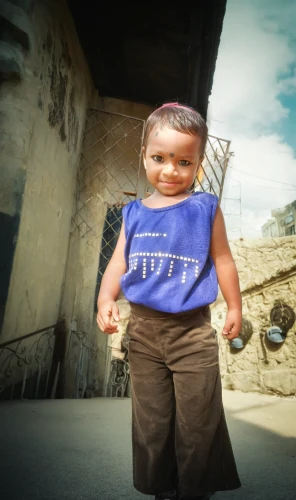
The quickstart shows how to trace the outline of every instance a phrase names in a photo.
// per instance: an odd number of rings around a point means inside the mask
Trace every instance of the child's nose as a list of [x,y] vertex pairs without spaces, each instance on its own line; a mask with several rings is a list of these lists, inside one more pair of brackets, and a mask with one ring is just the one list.
[[163,173],[167,175],[176,175],[177,173],[175,168],[173,164],[171,163],[166,163],[163,168]]

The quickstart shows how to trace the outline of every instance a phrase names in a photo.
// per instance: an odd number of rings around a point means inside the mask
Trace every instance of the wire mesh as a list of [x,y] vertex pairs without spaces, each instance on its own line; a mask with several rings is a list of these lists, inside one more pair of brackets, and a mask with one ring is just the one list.
[[194,191],[199,191],[210,192],[218,196],[219,200],[221,201],[225,177],[229,156],[230,141],[210,135],[208,137],[204,159],[197,174],[194,186]]
[[[77,179],[76,200],[76,209],[72,221],[72,233],[79,231],[80,236],[88,239],[89,243],[99,249],[101,248],[100,234],[104,225],[107,208],[122,207],[137,196],[138,180],[140,165],[143,125],[143,120],[127,116],[91,109],[87,114],[83,145]],[[105,245],[110,245],[109,240]]]
[[144,121],[129,116],[90,109],[87,114],[86,123],[79,167],[77,176],[75,213],[72,218],[71,234],[78,233],[80,238],[85,239],[87,244],[93,248],[99,259],[95,301],[103,274],[114,250],[121,227],[123,206],[137,197],[141,164],[141,152]]

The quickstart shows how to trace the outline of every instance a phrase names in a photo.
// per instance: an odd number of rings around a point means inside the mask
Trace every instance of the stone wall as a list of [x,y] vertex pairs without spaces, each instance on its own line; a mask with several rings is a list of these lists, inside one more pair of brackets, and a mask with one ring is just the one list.
[[0,91],[1,131],[1,193],[0,197],[1,241],[5,242],[6,251],[2,250],[2,264],[7,272],[5,287],[0,290],[4,315],[1,343],[56,323],[59,316],[68,250],[71,219],[73,212],[77,167],[79,159],[86,112],[93,90],[88,68],[65,0],[56,2],[36,0],[31,2],[10,2],[6,0],[3,24],[0,68],[2,81]]
[[[221,373],[223,386],[228,389],[239,390],[246,392],[260,392],[288,396],[296,394],[296,324],[289,329],[285,340],[281,345],[270,342],[266,335],[267,329],[271,326],[270,313],[278,301],[292,308],[296,313],[296,236],[271,239],[245,240],[234,241],[230,243],[233,255],[238,269],[243,300],[243,327],[240,337],[243,342],[243,349],[234,349],[229,342],[222,337],[222,331],[226,314],[226,304],[220,293],[217,300],[211,307],[213,326],[216,330],[219,344]],[[119,326],[119,333],[108,337],[110,347],[114,358],[122,359],[124,353],[120,352],[121,338],[125,332],[129,308],[125,298],[120,298],[119,305],[123,312],[123,316]]]
[[285,341],[280,344],[275,344],[268,339],[266,333],[271,324],[270,313],[278,301],[290,307],[296,312],[296,236],[278,238],[267,238],[255,240],[240,240],[231,242],[231,247],[238,269],[243,300],[243,327],[241,335],[244,345],[242,349],[234,349],[229,342],[222,338],[221,334],[226,313],[226,305],[220,294],[217,301],[212,307],[212,323],[218,334],[222,380],[225,388],[242,390],[246,392],[257,391],[264,393],[273,393],[287,396],[296,394],[296,323],[288,331]]

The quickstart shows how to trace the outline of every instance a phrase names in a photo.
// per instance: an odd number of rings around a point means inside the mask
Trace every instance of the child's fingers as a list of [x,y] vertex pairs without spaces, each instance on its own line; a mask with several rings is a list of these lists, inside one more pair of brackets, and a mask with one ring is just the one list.
[[118,331],[118,328],[116,324],[112,324],[112,320],[110,315],[104,316],[103,316],[99,314],[97,316],[97,323],[99,327],[104,333],[108,333],[110,334],[114,333]]
[[112,306],[111,317],[112,317],[114,321],[119,321],[120,317],[119,310],[117,305],[116,303]]
[[232,324],[230,328],[226,323],[225,325],[222,332],[223,336],[229,340],[231,340],[235,338],[239,335],[239,330],[240,329],[236,328],[235,324]]
[[231,331],[233,327],[234,326],[232,322],[226,321],[222,332],[223,335],[227,335],[230,334]]
[[237,332],[232,332],[232,331],[226,335],[224,336],[228,339],[226,340],[231,340],[239,336],[239,333]]

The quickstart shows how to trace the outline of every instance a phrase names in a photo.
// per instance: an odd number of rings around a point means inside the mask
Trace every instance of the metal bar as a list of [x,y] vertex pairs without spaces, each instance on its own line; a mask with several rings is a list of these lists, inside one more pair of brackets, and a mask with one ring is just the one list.
[[[105,357],[106,362],[105,367],[104,381],[103,392],[103,397],[107,397],[108,384],[110,375],[111,361],[112,352],[112,348],[109,344],[109,342],[107,344],[106,355],[106,359]],[[109,341],[109,337],[108,340]]]
[[[206,156],[211,168],[213,173],[214,173],[216,180],[218,184],[218,186],[220,186],[220,182],[216,174],[215,170],[212,165],[212,162],[209,160],[208,155],[206,152]],[[210,144],[211,148],[215,156],[215,152],[211,143]],[[218,158],[217,156],[217,161],[219,164],[220,166],[220,163],[218,159]]]
[[135,117],[128,115],[126,115],[119,113],[111,111],[106,111],[99,108],[89,108],[90,110],[95,111],[99,111],[106,114],[119,116],[130,119],[138,121],[144,122],[146,121],[140,118]]
[[56,324],[40,329],[33,332],[25,335],[6,342],[0,344],[0,349],[6,347],[6,346],[16,342],[19,341],[29,338],[39,333],[41,333],[54,328],[56,327]]
[[38,364],[38,370],[36,386],[35,393],[35,399],[37,399],[39,390],[41,375],[41,366],[42,365]]
[[[200,167],[201,167],[204,174],[208,182],[210,187],[212,186],[211,182],[205,170],[205,168],[202,164]],[[199,185],[203,188],[202,184],[201,183],[197,178],[197,175],[196,177],[197,181]]]
[[85,378],[83,374],[83,369],[85,357],[85,354],[87,350],[85,346],[84,345],[83,352],[82,362],[81,371],[81,378],[83,382],[81,395],[80,398],[83,399],[84,395],[87,385],[87,373]]
[[82,399],[83,395],[84,390],[83,389],[85,381],[83,374],[84,359],[85,355],[85,350],[86,350],[84,345],[82,343],[82,350],[80,366],[79,371],[79,380],[78,382],[77,395],[79,399],[79,389],[80,381],[82,380],[83,383],[82,388],[82,393],[81,397]]
[[230,141],[226,141],[226,149],[224,152],[223,144],[222,144],[220,139],[217,138],[217,140],[221,149],[223,153],[224,158],[225,157],[228,145]]
[[25,398],[24,397],[25,387],[26,383],[27,371],[27,366],[26,364],[25,369],[23,380],[21,392],[21,399]]
[[55,344],[55,336],[53,336],[53,344],[52,346],[50,359],[49,363],[49,367],[47,371],[46,383],[45,386],[44,397],[46,398],[48,388],[49,378],[50,373],[51,369],[53,353]]
[[78,393],[79,377],[79,373],[81,360],[82,352],[82,345],[80,345],[79,359],[77,364],[75,378],[75,379],[74,397],[77,398],[78,398]]
[[228,139],[226,139],[215,136],[209,134],[208,137],[212,137],[211,138],[219,140],[219,141],[230,142]]
[[221,186],[219,196],[219,203],[220,203],[222,196],[222,195],[224,184],[226,173],[227,167],[229,162],[229,158],[230,140],[227,145],[225,156],[224,165],[224,171],[222,177]]
[[50,398],[53,399],[55,398],[56,391],[59,374],[60,368],[60,362],[58,362],[57,368],[55,376]]

